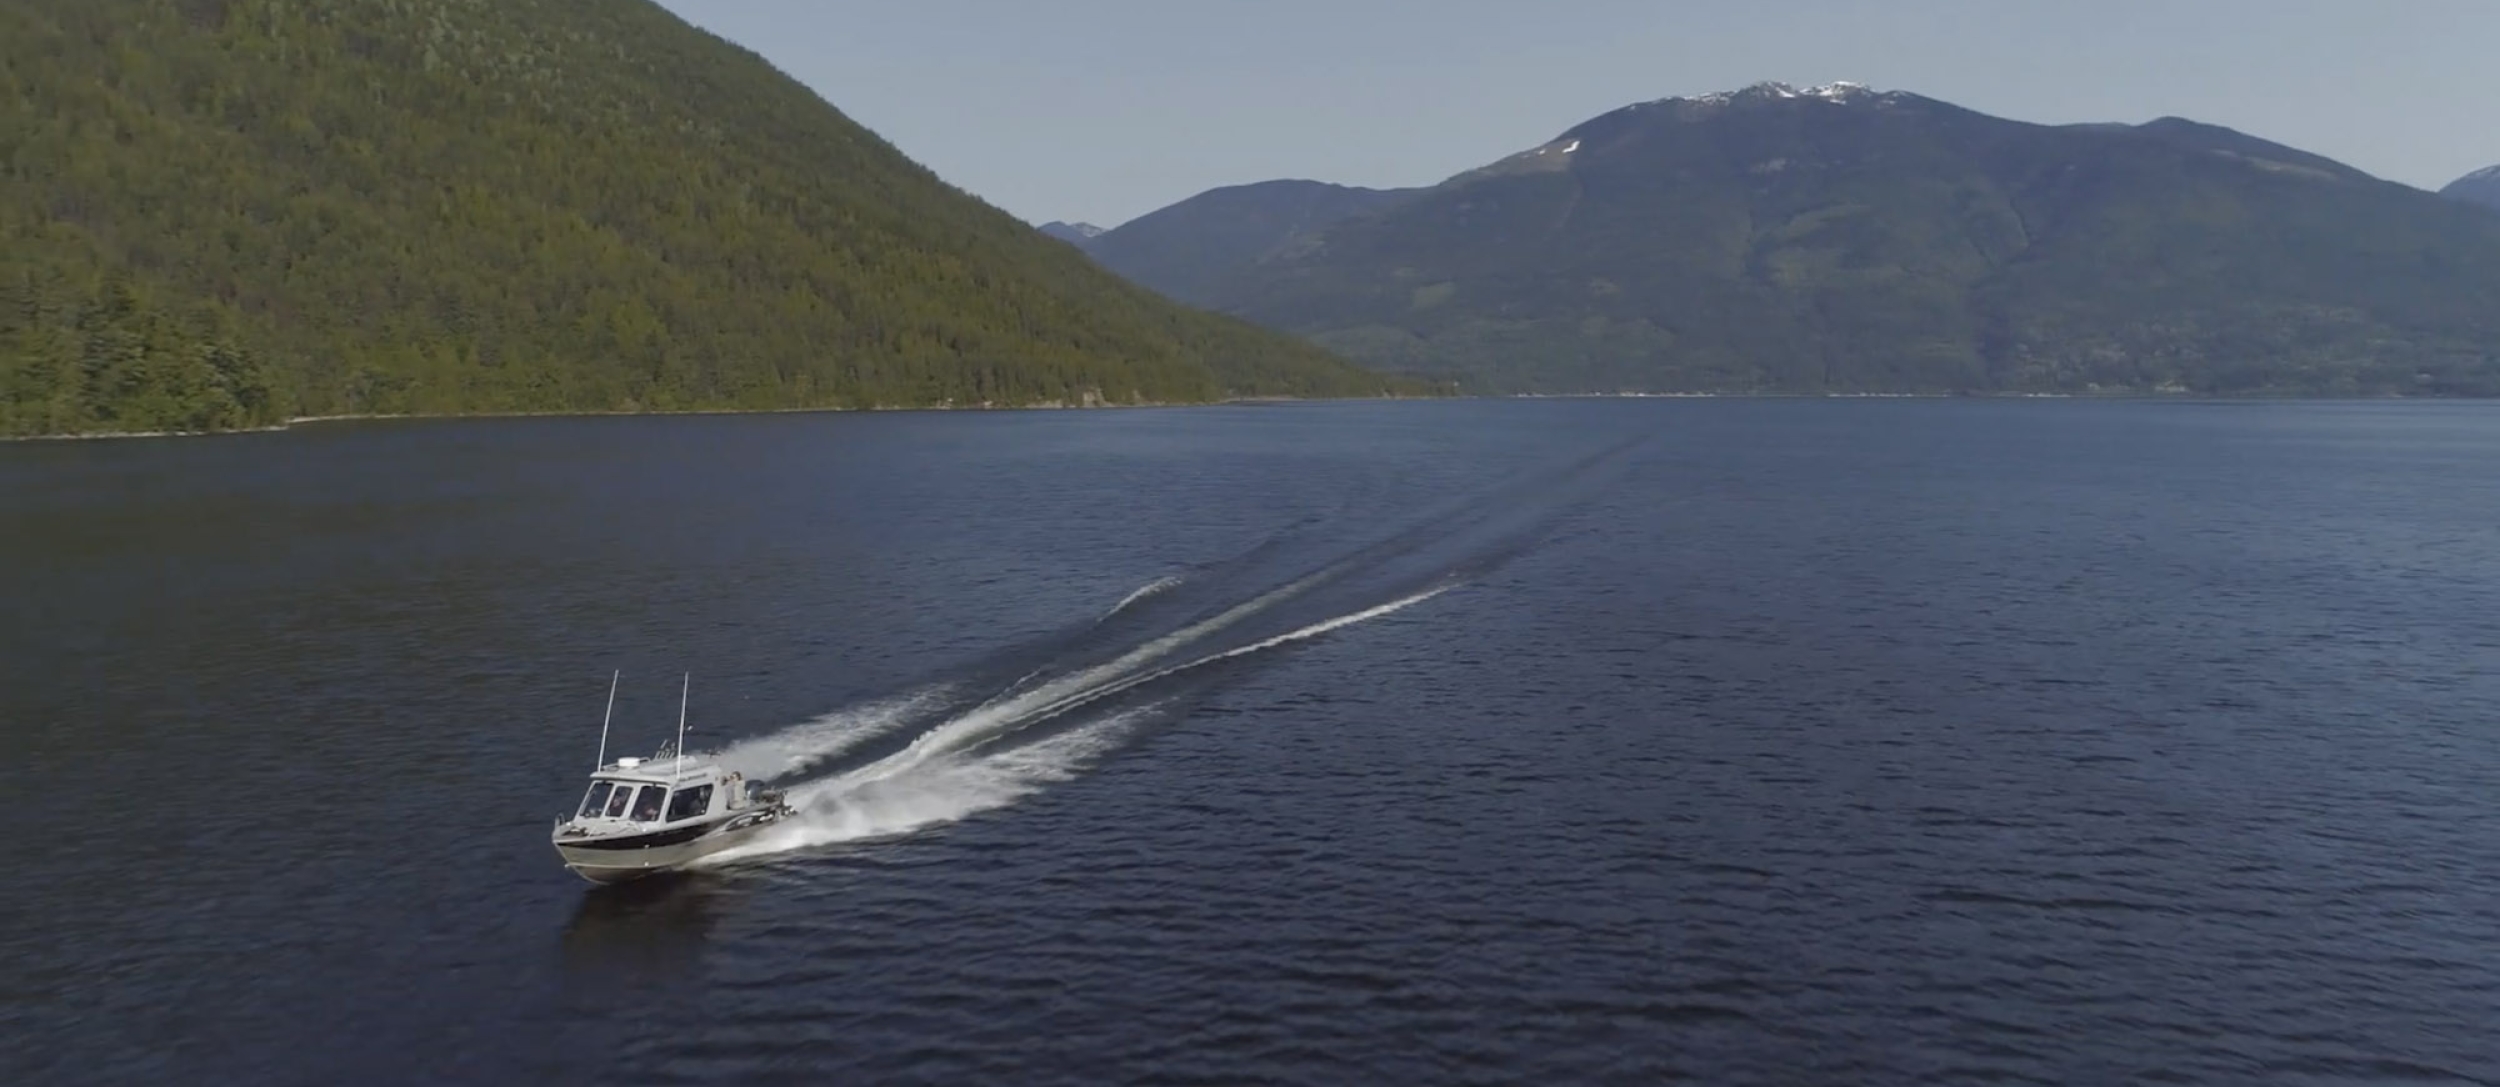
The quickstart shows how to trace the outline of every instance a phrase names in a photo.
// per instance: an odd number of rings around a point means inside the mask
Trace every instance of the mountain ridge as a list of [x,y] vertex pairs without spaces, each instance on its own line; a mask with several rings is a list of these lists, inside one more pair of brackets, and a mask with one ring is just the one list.
[[1343,219],[1385,208],[1421,189],[1368,189],[1303,179],[1282,179],[1214,189],[1139,217],[1080,243],[1085,251],[1109,269],[1187,303],[1200,306],[1222,296],[1231,266],[1250,264],[1313,237]]
[[1106,232],[1106,228],[1085,222],[1054,221],[1043,224],[1037,228],[1041,233],[1059,240],[1081,245]]
[[2170,117],[2138,125],[2043,125],[1999,118],[1917,94],[1840,83],[1807,89],[1759,83],[1737,91],[1637,103],[1588,118],[1542,143],[1226,267],[1191,267],[1182,283],[1141,274],[1140,282],[1313,339],[1368,364],[1497,391],[2026,392],[2184,389],[2211,393],[2500,394],[2500,229],[2484,218],[2336,161],[2219,126]]
[[2440,196],[2481,207],[2500,210],[2500,164],[2470,172],[2440,190]]

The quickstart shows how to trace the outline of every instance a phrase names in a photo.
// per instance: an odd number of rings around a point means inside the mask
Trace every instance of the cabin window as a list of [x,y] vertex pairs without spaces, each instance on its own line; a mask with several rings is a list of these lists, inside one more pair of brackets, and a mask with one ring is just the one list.
[[597,817],[603,813],[608,802],[612,783],[604,781],[597,781],[592,783],[578,813],[581,818]]
[[636,787],[629,784],[619,784],[612,793],[604,813],[607,818],[624,818],[630,809]]
[[633,807],[632,820],[640,822],[653,822],[659,820],[666,790],[659,786],[649,786],[640,790],[640,795]]
[[673,822],[697,817],[708,813],[713,787],[708,785],[678,790],[668,805],[668,821]]

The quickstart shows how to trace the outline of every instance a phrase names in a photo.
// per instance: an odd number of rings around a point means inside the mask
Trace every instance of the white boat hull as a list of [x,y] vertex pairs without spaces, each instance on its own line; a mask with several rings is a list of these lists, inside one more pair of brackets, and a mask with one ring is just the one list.
[[553,844],[568,869],[592,883],[611,884],[672,871],[750,840],[756,832],[788,815],[787,809],[746,812],[719,822],[600,837],[557,838]]

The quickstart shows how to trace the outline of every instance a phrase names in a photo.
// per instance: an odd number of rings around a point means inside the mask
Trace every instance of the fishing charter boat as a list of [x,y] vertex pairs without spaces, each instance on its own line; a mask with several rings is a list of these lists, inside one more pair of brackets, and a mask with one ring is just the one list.
[[[588,791],[575,813],[556,822],[551,841],[568,869],[593,883],[610,884],[674,870],[753,838],[755,833],[796,813],[780,791],[765,789],[698,756],[690,759],[683,754],[688,677],[682,697],[678,737],[653,756],[605,760],[609,721],[603,720],[600,750]],[[612,719],[616,682],[613,676],[607,716]]]

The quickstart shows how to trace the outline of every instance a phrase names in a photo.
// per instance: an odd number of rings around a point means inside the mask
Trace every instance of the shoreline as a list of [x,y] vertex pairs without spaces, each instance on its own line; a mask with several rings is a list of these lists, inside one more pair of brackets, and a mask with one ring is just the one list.
[[165,438],[191,438],[283,432],[307,425],[340,422],[579,418],[654,418],[699,416],[923,412],[1034,412],[1194,408],[1336,402],[1368,402],[1464,398],[1384,395],[1363,397],[1248,396],[1206,401],[1166,401],[1067,403],[878,405],[864,408],[843,407],[719,408],[610,410],[492,411],[444,413],[347,413],[292,417],[277,424],[208,431],[102,431],[44,434],[0,435],[0,443]]
[[210,431],[108,431],[0,436],[0,443],[211,437],[282,432],[303,426],[339,422],[579,418],[655,418],[701,416],[925,412],[1016,412],[1174,409],[1326,403],[1493,400],[1700,399],[1759,400],[1984,400],[2147,401],[2197,403],[2492,403],[2500,397],[2378,396],[2231,395],[2178,392],[1969,392],[1951,393],[1582,392],[1333,397],[1253,396],[1204,401],[1067,404],[883,405],[868,407],[705,408],[666,410],[612,410],[502,411],[446,413],[353,413],[298,416],[273,425]]

